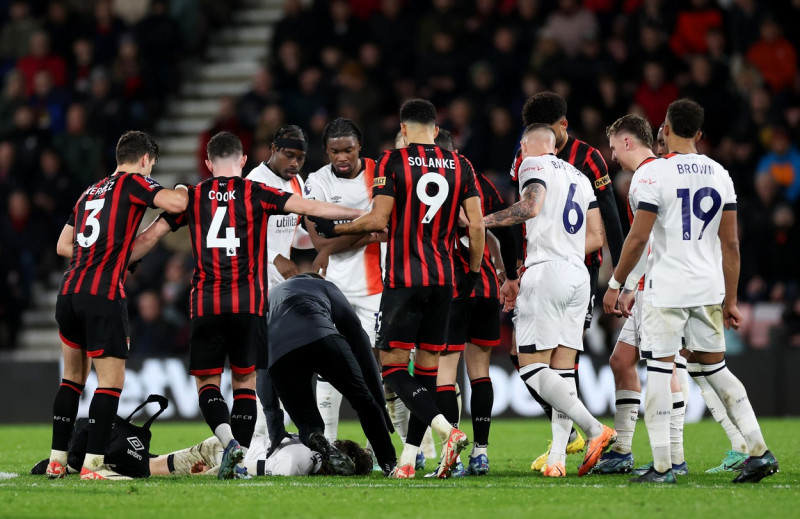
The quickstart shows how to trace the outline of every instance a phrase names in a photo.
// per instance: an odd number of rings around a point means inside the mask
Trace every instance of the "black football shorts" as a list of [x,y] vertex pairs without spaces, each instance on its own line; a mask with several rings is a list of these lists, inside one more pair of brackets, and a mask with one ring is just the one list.
[[416,347],[429,351],[442,351],[446,348],[447,332],[453,294],[453,286],[439,286],[421,287],[385,288],[382,296],[378,318],[380,323],[376,341],[376,348],[388,351],[395,348],[411,350]]
[[190,374],[197,376],[217,375],[222,373],[226,358],[228,358],[232,373],[237,374],[247,374],[255,371],[256,351],[256,330],[264,317],[251,314],[222,314],[218,315],[199,316],[192,318],[190,328]]
[[460,298],[453,301],[448,330],[448,341],[446,351],[464,351],[466,341],[479,346],[488,346],[493,347],[500,344],[500,307],[499,300],[495,298]]
[[69,347],[85,350],[88,357],[105,357],[128,358],[130,346],[130,332],[126,299],[110,300],[102,296],[79,294],[58,295],[56,305],[56,319],[61,339]]

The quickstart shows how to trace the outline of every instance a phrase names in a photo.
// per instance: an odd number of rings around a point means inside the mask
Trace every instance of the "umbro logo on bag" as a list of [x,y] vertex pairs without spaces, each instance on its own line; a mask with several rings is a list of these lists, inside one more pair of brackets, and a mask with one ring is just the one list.
[[128,443],[137,451],[143,450],[145,448],[139,438],[135,436],[132,436],[127,438]]

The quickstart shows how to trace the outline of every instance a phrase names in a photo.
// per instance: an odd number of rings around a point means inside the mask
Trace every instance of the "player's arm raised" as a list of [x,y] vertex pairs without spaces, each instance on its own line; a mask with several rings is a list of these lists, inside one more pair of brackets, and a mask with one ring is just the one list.
[[506,209],[491,214],[484,217],[484,223],[487,228],[504,227],[522,223],[539,215],[544,203],[546,192],[546,187],[541,181],[535,181],[528,184],[524,189],[522,195],[522,199]]
[[180,213],[186,210],[188,203],[188,191],[186,186],[180,184],[174,189],[162,189],[153,197],[153,204],[157,207],[171,213],[175,214]]
[[737,223],[737,210],[723,210],[718,233],[720,241],[722,257],[722,267],[725,286],[725,296],[723,304],[723,317],[726,328],[738,329],[741,323],[742,316],[737,307],[737,294],[740,269],[740,256]]
[[62,230],[58,240],[56,249],[58,255],[67,258],[71,258],[73,250],[74,230],[74,226],[67,223]]

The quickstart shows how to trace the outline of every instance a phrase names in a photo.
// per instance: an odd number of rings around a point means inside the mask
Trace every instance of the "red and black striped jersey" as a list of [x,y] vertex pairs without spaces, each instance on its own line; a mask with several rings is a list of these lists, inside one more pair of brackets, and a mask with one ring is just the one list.
[[[480,277],[477,281],[473,291],[469,296],[483,298],[498,298],[499,290],[499,279],[487,244],[484,249],[483,259],[481,265]],[[482,214],[487,215],[505,209],[507,205],[492,182],[481,173],[476,173],[477,186],[481,200]],[[456,273],[457,280],[469,270],[469,256],[468,239],[465,228],[460,227],[458,231],[458,238],[456,242],[454,258],[457,266]],[[455,294],[454,297],[464,297],[464,294]]]
[[479,195],[472,166],[465,157],[432,144],[412,144],[405,148],[385,151],[379,159],[373,186],[373,197],[383,195],[395,197],[395,205],[388,224],[389,235],[386,259],[384,286],[390,288],[420,286],[439,286],[454,285],[453,249],[458,225],[459,208],[465,199]]
[[[612,184],[606,164],[600,152],[591,145],[572,136],[568,136],[566,144],[557,155],[558,158],[569,163],[579,170],[591,181],[595,196],[598,198],[608,190],[612,190]],[[513,161],[511,172],[512,182],[517,185],[519,167],[522,161],[521,150],[518,150]],[[602,265],[602,248],[586,256],[586,266],[594,264]]]
[[84,192],[75,205],[67,223],[74,227],[72,257],[68,268],[63,276],[59,293],[63,295],[81,293],[101,296],[113,300],[125,298],[124,285],[127,272],[127,266],[136,234],[147,207],[154,207],[154,196],[163,188],[154,179],[135,173],[117,172],[93,185]]
[[286,201],[293,195],[240,177],[214,177],[188,189],[189,199],[187,210],[179,215],[161,214],[173,231],[188,225],[195,262],[190,303],[190,317],[231,313],[265,314],[267,285],[265,275],[267,268],[267,226],[269,216],[283,214]]

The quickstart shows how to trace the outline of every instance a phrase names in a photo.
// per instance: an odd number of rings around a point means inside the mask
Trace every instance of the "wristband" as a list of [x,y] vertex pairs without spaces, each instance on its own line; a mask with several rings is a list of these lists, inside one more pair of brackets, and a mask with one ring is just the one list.
[[609,288],[613,290],[618,290],[621,288],[622,284],[615,279],[613,275],[612,276],[609,280],[608,285]]

